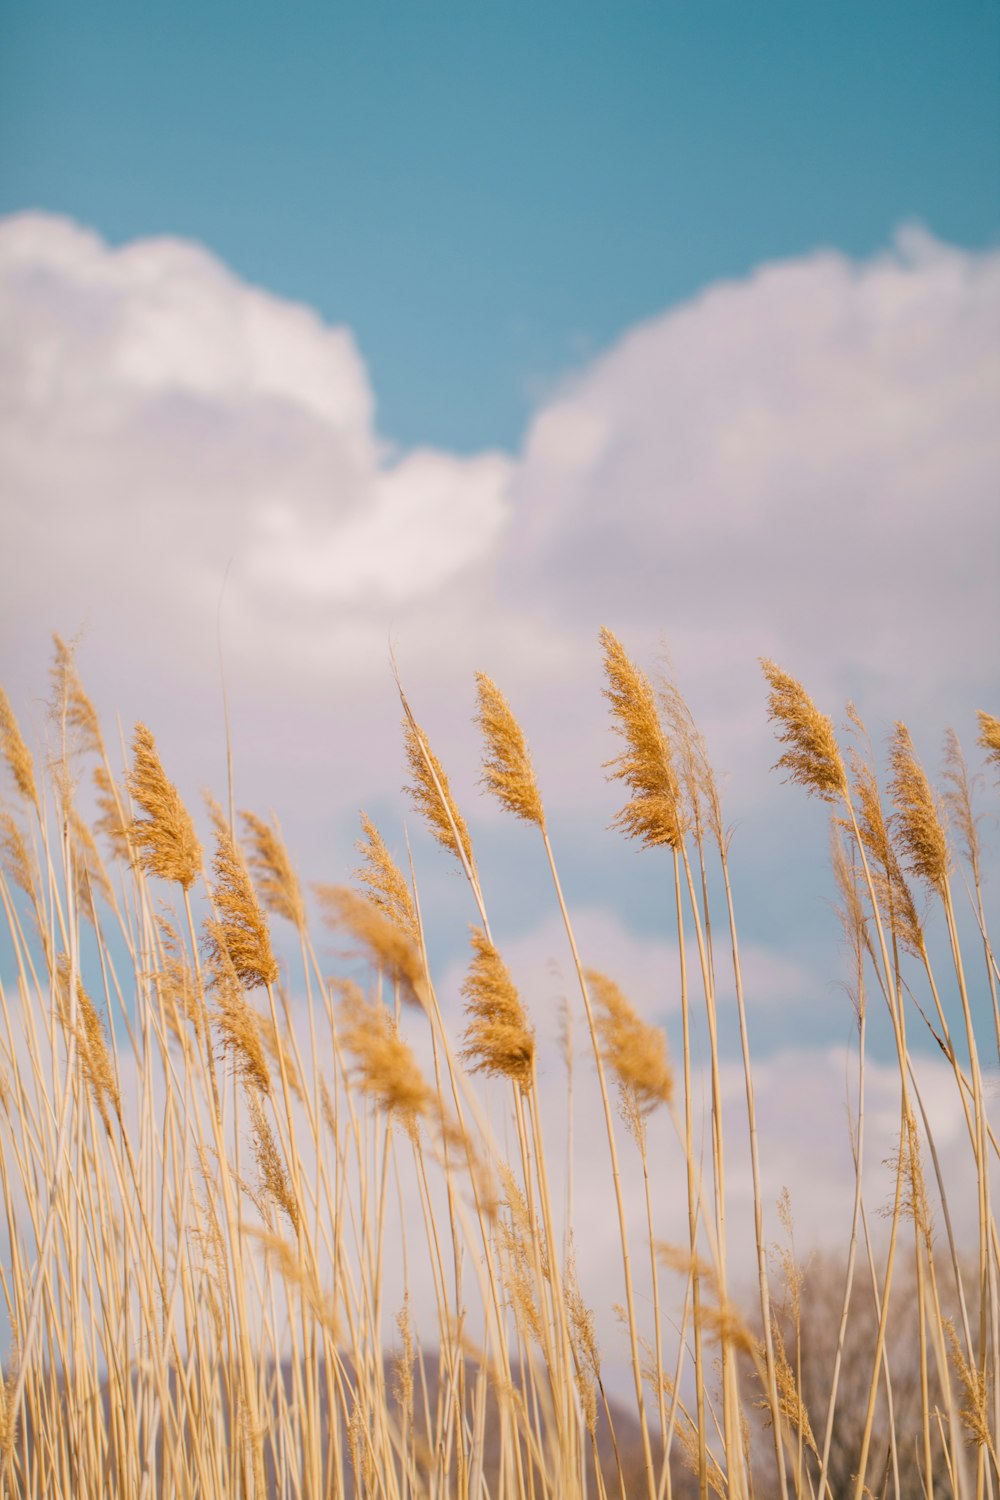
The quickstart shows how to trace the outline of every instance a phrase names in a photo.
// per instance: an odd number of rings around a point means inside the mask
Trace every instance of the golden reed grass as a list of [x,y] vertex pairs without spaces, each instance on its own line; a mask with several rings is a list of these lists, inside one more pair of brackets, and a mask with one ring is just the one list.
[[[603,1500],[953,1494],[973,1500],[999,1495],[1000,1271],[991,1179],[999,1155],[977,1021],[991,1003],[1000,1058],[999,978],[983,893],[989,867],[977,776],[951,732],[937,789],[898,723],[881,762],[850,705],[845,740],[794,677],[763,662],[780,773],[831,805],[831,852],[858,1053],[846,1142],[857,1168],[838,1284],[796,1259],[789,1202],[776,1209],[787,1242],[772,1256],[746,1019],[758,996],[744,987],[722,802],[703,738],[672,679],[656,686],[609,629],[599,639],[616,754],[604,770],[627,794],[612,827],[653,853],[649,880],[662,879],[679,968],[658,1016],[642,1015],[613,978],[585,965],[557,871],[549,822],[525,735],[500,687],[483,672],[474,681],[483,791],[538,834],[580,990],[559,1014],[526,1004],[492,935],[469,825],[404,695],[402,757],[418,822],[460,864],[478,911],[466,976],[440,1001],[415,877],[364,812],[352,883],[303,885],[275,820],[226,813],[207,797],[210,857],[147,727],[136,725],[127,769],[115,767],[70,645],[56,638],[44,773],[0,691],[0,888],[6,929],[0,978],[0,1277],[5,1365],[0,1391],[0,1495],[40,1497],[371,1497],[380,1500]],[[915,1032],[944,1057],[976,1199],[977,1243],[957,1243],[955,1203],[921,1093]],[[885,1007],[899,1067],[900,1129],[884,1163],[866,1160],[865,1069],[871,1006]],[[749,1150],[758,1284],[752,1314],[735,1277],[726,1156]],[[607,1143],[576,1170],[547,1144],[560,1055],[566,1064],[568,1117],[596,1108]],[[745,1071],[746,1116],[724,1103],[718,1030],[733,993]],[[1000,767],[1000,719],[980,712],[977,745]],[[590,1071],[572,1065],[576,1007],[593,1051]],[[613,1362],[630,1367],[629,1395],[607,1377]],[[665,1228],[687,1218],[687,1244],[667,1244]]]

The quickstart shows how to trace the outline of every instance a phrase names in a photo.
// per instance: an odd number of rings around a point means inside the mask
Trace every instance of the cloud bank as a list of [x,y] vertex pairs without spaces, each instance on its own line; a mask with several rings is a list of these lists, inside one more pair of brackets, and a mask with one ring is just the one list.
[[537,411],[518,454],[396,450],[379,434],[375,395],[351,332],[240,280],[202,247],[167,238],[113,248],[72,221],[33,213],[0,222],[0,627],[3,681],[32,729],[38,730],[49,631],[85,632],[80,667],[102,710],[152,725],[169,768],[188,797],[225,771],[216,636],[221,619],[242,802],[276,808],[308,872],[339,875],[357,805],[393,806],[401,775],[397,706],[387,657],[394,641],[410,694],[466,803],[474,804],[477,756],[471,724],[472,672],[481,666],[500,681],[527,728],[549,810],[570,833],[573,876],[593,903],[600,865],[627,905],[640,878],[614,863],[605,829],[616,804],[600,768],[613,752],[602,697],[596,631],[606,622],[647,665],[665,637],[719,769],[731,774],[729,813],[752,820],[763,800],[789,795],[766,772],[774,757],[756,656],[774,655],[835,712],[851,696],[880,733],[895,716],[906,717],[930,757],[950,720],[970,738],[972,709],[997,704],[995,559],[1000,555],[1000,252],[969,254],[909,227],[885,253],[859,264],[831,251],[764,266],[641,325],[563,381]]

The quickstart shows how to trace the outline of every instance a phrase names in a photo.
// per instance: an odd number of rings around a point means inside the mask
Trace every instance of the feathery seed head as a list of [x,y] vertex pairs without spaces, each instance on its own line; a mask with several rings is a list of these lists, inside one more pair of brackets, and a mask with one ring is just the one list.
[[267,924],[255,894],[247,867],[235,842],[227,830],[218,831],[213,867],[214,878],[212,897],[219,919],[206,924],[212,954],[221,946],[239,981],[249,988],[272,984],[279,974],[272,950]]
[[72,854],[72,861],[79,905],[85,916],[96,926],[96,915],[94,905],[94,893],[99,894],[109,905],[114,906],[114,893],[102,859],[90,829],[71,801],[66,809]]
[[964,854],[974,871],[978,872],[981,849],[979,832],[972,806],[972,783],[958,737],[953,728],[949,728],[945,735],[944,784],[943,799],[951,823],[961,840]]
[[409,1293],[406,1292],[402,1306],[396,1315],[395,1321],[402,1341],[402,1348],[394,1355],[392,1363],[393,1379],[393,1393],[404,1413],[412,1416],[414,1388],[413,1370],[415,1353],[411,1324],[409,1302]]
[[298,1230],[300,1219],[298,1205],[288,1172],[276,1142],[259,1095],[252,1091],[246,1096],[252,1124],[252,1146],[264,1199],[285,1214],[293,1229]]
[[97,795],[96,801],[99,814],[94,823],[94,831],[107,837],[113,857],[128,859],[131,851],[130,838],[130,824],[124,810],[124,800],[122,792],[115,785],[104,764],[100,764],[94,768],[93,777]]
[[393,1018],[383,1006],[368,1002],[356,985],[348,984],[342,986],[340,1014],[342,1040],[355,1061],[355,1076],[362,1090],[373,1098],[380,1107],[398,1118],[411,1136],[415,1134],[418,1122],[428,1111],[431,1101],[431,1092],[419,1069],[411,1049],[400,1034]]
[[201,850],[191,818],[174,785],[167,779],[158,755],[153,735],[140,722],[135,729],[133,744],[133,768],[127,778],[129,792],[147,816],[142,819],[133,819],[128,830],[129,841],[137,852],[138,861],[147,872],[178,883],[187,891],[193,884],[200,868]]
[[484,737],[486,748],[482,780],[487,789],[494,794],[503,806],[517,816],[544,829],[545,824],[543,806],[523,733],[507,701],[495,683],[484,673],[476,672],[478,704],[476,721]]
[[306,923],[305,907],[299,881],[284,844],[276,830],[249,811],[242,811],[241,816],[250,848],[248,863],[265,908],[291,922],[299,932],[304,931]]
[[254,1089],[270,1094],[271,1076],[263,1046],[255,1012],[248,1003],[234,966],[230,958],[220,923],[211,920],[205,924],[215,1008],[211,1018],[223,1048],[229,1053],[249,1093]]
[[716,777],[709,758],[706,744],[687,703],[673,679],[664,674],[658,684],[658,696],[685,794],[690,820],[697,833],[705,822],[720,851],[726,853],[728,836],[723,824],[721,801]]
[[499,954],[481,929],[472,928],[473,960],[461,991],[467,1002],[466,1013],[469,1017],[461,1057],[470,1064],[472,1071],[507,1077],[524,1091],[530,1088],[534,1073],[535,1042],[522,1003],[508,971]]
[[367,957],[393,983],[399,983],[404,998],[420,1005],[426,1004],[427,994],[422,959],[414,939],[373,901],[346,886],[315,884],[313,888],[319,900],[324,919],[331,926],[346,929],[361,945]]
[[945,892],[949,866],[947,842],[935,798],[923,768],[916,758],[911,737],[905,724],[897,723],[890,743],[889,758],[892,775],[889,785],[895,808],[893,826],[906,868],[940,894]]
[[5,691],[0,686],[0,752],[6,761],[19,795],[38,809],[40,805],[34,774],[33,759],[22,735]]
[[[793,1431],[798,1431],[807,1447],[818,1457],[818,1451],[808,1412],[799,1390],[794,1371],[788,1357],[782,1330],[775,1319],[772,1325],[772,1343],[774,1359],[774,1371],[778,1397],[778,1409]],[[766,1359],[765,1345],[760,1340],[756,1350],[758,1364],[763,1365]],[[759,1409],[765,1412],[769,1411],[770,1403],[768,1399],[762,1399],[753,1403]],[[770,1426],[771,1417],[764,1416],[765,1426]]]
[[965,1398],[959,1412],[961,1422],[969,1434],[970,1439],[980,1447],[992,1451],[992,1437],[988,1398],[989,1394],[985,1375],[974,1362],[966,1359],[961,1343],[952,1320],[948,1319],[943,1322],[951,1349],[952,1361],[962,1387]]
[[156,924],[159,931],[163,950],[162,966],[150,975],[164,1010],[167,1023],[174,1035],[183,1040],[182,1017],[192,1024],[199,1039],[203,1032],[205,1013],[196,974],[187,960],[176,929],[165,917],[156,917]]
[[[112,1061],[101,1020],[94,1004],[77,973],[76,980],[76,1012],[75,1031],[79,1064],[85,1082],[90,1091],[106,1129],[110,1130],[108,1103],[120,1119],[120,1097]],[[55,991],[59,1016],[64,1027],[69,1029],[72,1016],[70,997],[70,958],[63,952],[57,959]]]
[[103,759],[105,755],[104,741],[95,707],[85,691],[75,666],[74,645],[65,643],[58,634],[54,634],[55,657],[51,671],[54,700],[65,717],[67,725],[77,733],[81,750],[95,754]]
[[4,809],[0,809],[0,860],[7,877],[33,901],[37,899],[31,856],[21,831],[11,814]]
[[642,672],[634,665],[613,633],[605,627],[600,631],[608,686],[603,690],[611,705],[614,731],[624,739],[628,749],[606,764],[611,768],[609,779],[623,781],[633,794],[631,799],[618,813],[612,823],[630,838],[637,838],[647,847],[665,845],[679,850],[684,835],[679,786],[669,746],[662,727],[652,686]]
[[780,757],[773,769],[786,769],[791,779],[830,803],[844,797],[847,791],[847,776],[831,719],[819,711],[801,684],[771,661],[762,658],[761,667],[770,686],[768,718],[778,726],[777,739],[789,747]]
[[411,780],[404,789],[424,818],[431,832],[438,842],[461,862],[463,857],[470,869],[474,868],[471,842],[465,822],[455,804],[445,772],[421,729],[407,711],[403,721],[404,747]]
[[661,1029],[642,1021],[615,982],[595,969],[587,969],[585,977],[597,1010],[597,1029],[606,1057],[620,1084],[627,1122],[632,1111],[640,1118],[647,1115],[661,1103],[669,1103],[673,1094],[673,1078],[667,1057],[665,1036]]
[[919,957],[923,950],[923,935],[921,921],[886,823],[874,770],[858,753],[852,753],[851,760],[857,823],[862,842],[871,860],[871,874],[877,902],[883,918],[907,951]]
[[419,931],[416,911],[408,883],[391,856],[378,830],[362,810],[360,815],[363,837],[357,841],[355,846],[363,859],[363,865],[355,872],[355,877],[366,889],[370,901],[409,938],[416,944],[419,940]]
[[1000,719],[980,709],[977,713],[980,727],[980,733],[977,739],[977,744],[986,751],[988,759],[992,761],[995,767],[1000,771]]

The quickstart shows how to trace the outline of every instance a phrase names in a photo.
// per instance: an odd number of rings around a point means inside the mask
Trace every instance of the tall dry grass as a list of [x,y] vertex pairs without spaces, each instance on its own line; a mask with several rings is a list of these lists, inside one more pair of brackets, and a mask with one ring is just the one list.
[[[497,684],[477,676],[483,791],[535,831],[578,984],[574,1008],[593,1067],[573,1068],[572,1021],[566,1021],[567,1118],[586,1089],[604,1138],[588,1187],[604,1174],[607,1214],[575,1227],[563,1156],[545,1138],[536,1028],[493,936],[470,833],[441,763],[403,695],[403,753],[418,819],[455,861],[475,907],[461,1029],[446,1027],[431,971],[417,879],[363,814],[353,882],[304,890],[276,824],[208,802],[206,848],[146,726],[137,725],[125,768],[116,766],[69,649],[58,639],[42,772],[0,693],[0,743],[7,781],[0,827],[5,944],[0,1043],[0,1177],[7,1249],[0,1267],[7,1350],[0,1406],[0,1488],[14,1496],[572,1497],[816,1497],[1000,1495],[998,1245],[990,1182],[998,1151],[983,1070],[1000,1041],[997,964],[989,937],[973,782],[953,734],[936,792],[902,724],[891,735],[884,783],[856,710],[843,737],[795,679],[763,663],[783,774],[828,805],[856,1034],[855,1193],[836,1272],[811,1283],[795,1252],[790,1205],[765,1203],[748,1020],[722,801],[705,744],[673,682],[654,685],[609,630],[601,635],[622,835],[656,851],[678,956],[679,1028],[669,1037],[638,1014],[613,977],[584,966],[524,733]],[[913,1054],[912,1033],[931,1034],[951,1073],[975,1190],[976,1244],[960,1244]],[[898,1065],[898,1133],[887,1222],[874,1225],[885,1169],[865,1159],[865,1070],[870,1005],[886,1010]],[[616,1243],[629,1396],[611,1393],[597,1330],[608,1309],[588,1304],[577,1270],[577,1242],[600,1233]],[[756,1294],[735,1286],[726,1171],[735,1149],[750,1159]],[[719,1010],[733,993],[745,1086],[745,1119],[724,1122]],[[368,986],[327,974],[309,909],[364,963]],[[684,1243],[664,1242],[665,1195],[684,1203]],[[642,1230],[626,1204],[625,1169],[637,1163],[643,1192]],[[997,719],[981,713],[979,742],[995,771],[1000,743]],[[924,935],[935,912],[946,936],[944,967]],[[683,1170],[666,1181],[662,1166],[671,1141]],[[992,1016],[996,1037],[976,1035],[977,1006]],[[704,1131],[697,1072],[709,1079]]]

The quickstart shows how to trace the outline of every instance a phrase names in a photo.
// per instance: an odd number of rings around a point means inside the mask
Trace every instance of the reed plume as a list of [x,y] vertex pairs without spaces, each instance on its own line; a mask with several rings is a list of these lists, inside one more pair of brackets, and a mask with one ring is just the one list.
[[66,643],[58,634],[53,634],[55,656],[51,672],[54,698],[65,717],[66,725],[78,735],[78,748],[104,759],[106,754],[104,740],[96,710],[84,688],[75,666],[74,645]]
[[40,803],[34,773],[33,758],[23,738],[5,691],[0,686],[0,751],[5,759],[18,792],[23,800],[40,810]]
[[[109,1103],[119,1121],[121,1117],[120,1094],[102,1023],[94,1003],[77,974],[76,979],[76,1020],[75,1029],[79,1067],[106,1129],[110,1132]],[[70,958],[63,952],[58,956],[55,987],[59,1017],[65,1029],[69,1030],[71,1013],[70,998]]]
[[214,877],[212,897],[218,917],[206,923],[210,954],[215,955],[222,949],[239,981],[249,988],[269,985],[277,979],[278,969],[271,946],[267,924],[253,888],[248,869],[233,838],[225,828],[217,832],[216,849],[212,865]]
[[277,830],[249,811],[241,811],[241,815],[249,847],[248,864],[264,906],[267,910],[288,920],[300,933],[304,931],[306,923],[306,911],[299,881],[284,844]]
[[203,1033],[205,1013],[196,974],[187,960],[177,930],[167,918],[160,916],[156,918],[165,961],[150,975],[163,1006],[168,1025],[178,1038],[182,1037],[182,1016],[190,1022],[199,1038]]
[[114,893],[106,870],[92,833],[74,805],[70,803],[67,808],[67,821],[77,880],[77,894],[83,911],[92,924],[96,925],[96,916],[93,900],[95,890],[110,906],[114,906]]
[[889,786],[896,810],[893,825],[905,866],[939,894],[944,896],[949,867],[947,842],[935,798],[925,773],[916,758],[910,734],[905,724],[898,722],[890,742],[889,760],[892,773]]
[[474,868],[471,842],[465,822],[455,803],[445,772],[422,731],[409,712],[404,698],[404,706],[407,710],[402,724],[406,759],[411,780],[404,788],[437,841],[470,869]]
[[944,784],[943,801],[947,809],[950,823],[961,839],[964,853],[974,872],[978,873],[981,847],[977,823],[972,807],[972,786],[958,736],[950,727],[945,734]]
[[647,678],[628,657],[618,639],[605,626],[600,634],[608,686],[603,690],[611,705],[614,731],[624,739],[628,749],[606,764],[611,768],[609,779],[622,781],[634,795],[617,814],[612,823],[630,838],[637,838],[647,847],[666,845],[678,850],[683,842],[684,828],[679,786],[669,746],[660,721],[654,692]]
[[125,816],[122,794],[115,785],[104,764],[94,768],[94,781],[98,814],[94,824],[94,831],[105,836],[108,840],[113,857],[128,860],[131,852],[129,819]]
[[0,809],[0,859],[7,877],[33,901],[37,899],[36,885],[32,859],[23,835],[12,815],[4,809]]
[[255,1012],[249,1005],[221,934],[212,931],[220,925],[212,922],[208,926],[209,955],[212,991],[215,1007],[211,1019],[224,1050],[228,1052],[240,1077],[249,1090],[256,1089],[265,1094],[270,1094],[271,1077]]
[[947,1319],[944,1323],[950,1346],[952,1361],[965,1397],[959,1412],[960,1419],[970,1438],[976,1445],[985,1448],[992,1456],[996,1467],[996,1453],[990,1429],[987,1382],[984,1373],[966,1359],[952,1319]]
[[366,956],[392,983],[399,983],[404,999],[422,1005],[426,1004],[427,992],[421,955],[414,938],[373,901],[346,886],[315,884],[313,888],[318,898],[324,919],[332,927],[345,929],[357,940]]
[[623,1098],[623,1108],[627,1119],[632,1112],[643,1118],[659,1105],[669,1103],[673,1095],[673,1076],[667,1057],[665,1036],[661,1029],[642,1020],[614,981],[596,969],[587,969],[585,976],[597,1013],[597,1027],[605,1056],[618,1080]]
[[252,1147],[264,1199],[285,1215],[294,1231],[298,1232],[300,1220],[299,1210],[287,1168],[276,1143],[259,1095],[251,1090],[246,1097],[252,1125]]
[[369,900],[414,943],[419,941],[417,913],[407,881],[392,858],[379,831],[363,810],[360,816],[363,837],[357,841],[355,847],[361,855],[363,863],[354,873],[367,892]]
[[421,1073],[411,1049],[401,1035],[390,1013],[381,1005],[367,1001],[357,985],[347,982],[341,986],[340,1020],[342,1040],[355,1062],[354,1076],[363,1092],[374,1098],[379,1107],[399,1119],[409,1134],[414,1135],[419,1121],[427,1112],[432,1098],[431,1091]]
[[167,778],[157,752],[153,735],[140,722],[135,729],[133,743],[133,768],[127,777],[128,790],[147,817],[133,819],[128,830],[129,843],[136,850],[139,863],[147,872],[180,884],[186,892],[195,881],[201,865],[201,851],[192,820],[175,787]]
[[[874,772],[858,753],[851,753],[851,763],[857,828],[865,849],[871,858],[871,874],[875,897],[881,914],[904,948],[916,956],[922,955],[924,942],[921,921],[886,821]],[[852,828],[850,820],[840,819],[840,827]]]
[[[782,1331],[776,1320],[772,1326],[775,1377],[777,1386],[779,1411],[792,1430],[798,1432],[806,1446],[815,1456],[820,1457],[807,1409],[800,1392],[794,1371],[789,1360]],[[757,1408],[768,1414],[763,1417],[765,1427],[770,1425],[771,1421],[769,1400],[763,1399],[754,1403]],[[765,1353],[763,1343],[757,1345],[758,1360],[763,1363]]]
[[508,811],[544,830],[545,824],[543,805],[523,733],[507,701],[493,680],[480,671],[476,675],[478,705],[476,721],[483,735],[486,748],[482,781],[485,786]]
[[770,686],[768,718],[778,726],[777,739],[789,747],[779,758],[773,769],[787,769],[791,781],[798,783],[827,802],[833,802],[847,795],[848,785],[846,771],[830,718],[819,710],[801,685],[772,661],[761,659],[762,670]]
[[466,1000],[466,1014],[470,1018],[466,1028],[461,1056],[471,1067],[471,1071],[506,1077],[525,1091],[530,1089],[534,1074],[535,1042],[522,1003],[505,964],[496,949],[481,929],[473,928],[471,935],[474,957],[461,991]]
[[980,733],[977,739],[977,744],[987,752],[987,757],[1000,771],[1000,719],[980,709],[977,713],[980,727]]

